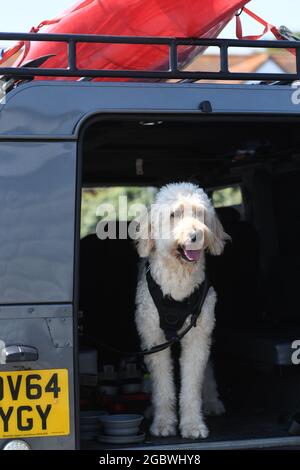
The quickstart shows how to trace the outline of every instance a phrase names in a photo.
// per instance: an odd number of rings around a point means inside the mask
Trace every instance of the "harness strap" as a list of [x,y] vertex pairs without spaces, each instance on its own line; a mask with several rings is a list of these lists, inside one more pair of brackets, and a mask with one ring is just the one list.
[[177,342],[179,342],[192,328],[196,326],[196,323],[205,302],[210,285],[207,279],[205,277],[204,283],[203,294],[200,301],[199,306],[199,310],[192,315],[190,323],[182,332],[178,334],[178,333],[169,340],[163,343],[156,345],[149,349],[140,351],[132,352],[121,351],[108,345],[97,339],[88,335],[86,339],[90,339],[95,345],[115,353],[119,355],[125,356],[129,356],[140,357],[160,352],[170,347]]
[[194,319],[193,321],[194,325],[201,311],[200,305],[204,295],[205,295],[205,282],[208,283],[207,278],[205,280],[201,285],[197,287],[191,295],[181,301],[177,301],[168,295],[164,295],[161,288],[152,277],[149,262],[146,262],[146,278],[149,292],[158,312],[159,317],[160,327],[163,331],[167,340],[175,339],[176,341],[178,331],[182,329],[187,318],[190,316]]

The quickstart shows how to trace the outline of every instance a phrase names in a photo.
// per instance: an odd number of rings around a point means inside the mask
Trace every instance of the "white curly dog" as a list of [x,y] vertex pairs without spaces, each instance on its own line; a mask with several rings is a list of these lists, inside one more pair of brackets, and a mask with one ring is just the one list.
[[[148,258],[148,265],[142,262],[140,277],[138,282],[136,298],[136,322],[143,349],[147,349],[167,341],[164,332],[160,326],[159,314],[149,290],[146,275],[146,269],[150,269],[151,276],[160,288],[163,295],[180,302],[190,296],[205,279],[205,251],[209,250],[212,255],[220,255],[224,248],[225,241],[229,238],[218,219],[209,198],[202,189],[192,183],[175,183],[166,185],[158,192],[155,202],[149,211],[140,217],[139,233],[137,239],[137,248],[140,258]],[[216,301],[216,292],[210,287],[196,324],[181,340],[180,370],[181,380],[179,399],[180,411],[179,429],[183,438],[206,438],[209,433],[202,414],[222,414],[225,410],[219,398],[212,367],[208,361],[210,353],[211,337],[215,322],[214,309]],[[154,415],[150,432],[157,436],[169,436],[176,435],[178,421],[177,414],[176,392],[170,348],[145,357],[145,361],[151,375],[152,385],[152,400]],[[190,321],[189,315],[180,331],[186,328]]]

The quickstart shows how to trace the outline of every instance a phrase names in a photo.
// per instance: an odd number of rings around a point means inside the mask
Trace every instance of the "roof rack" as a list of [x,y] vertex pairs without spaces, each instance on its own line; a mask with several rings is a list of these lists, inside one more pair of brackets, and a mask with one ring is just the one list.
[[[269,81],[291,81],[300,80],[300,41],[292,40],[273,40],[261,41],[226,39],[181,38],[155,37],[109,36],[76,34],[7,33],[0,33],[0,41],[24,41],[55,42],[66,43],[68,47],[68,67],[59,69],[31,67],[25,65],[21,68],[13,67],[0,67],[0,75],[23,79],[27,77],[41,76],[48,77],[72,77],[148,79],[164,80],[175,79],[188,81],[209,80]],[[169,69],[164,71],[160,70],[114,70],[80,69],[76,66],[77,60],[76,47],[77,43],[115,44],[160,45],[169,47]],[[266,48],[295,50],[296,73],[234,73],[229,71],[229,59],[228,50],[233,47],[242,48]],[[179,70],[178,46],[198,46],[206,48],[212,46],[220,48],[220,71],[216,72],[194,71]]]

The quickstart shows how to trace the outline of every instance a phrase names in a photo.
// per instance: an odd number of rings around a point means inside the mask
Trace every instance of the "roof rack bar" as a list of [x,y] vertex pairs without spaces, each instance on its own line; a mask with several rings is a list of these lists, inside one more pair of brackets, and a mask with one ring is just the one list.
[[225,44],[220,47],[220,64],[221,72],[225,73],[229,73],[228,64],[228,48],[226,44]]
[[297,80],[299,80],[300,78],[300,48],[296,48],[296,62],[297,76]]
[[153,71],[111,70],[65,69],[45,69],[37,68],[24,67],[20,68],[0,68],[1,75],[8,75],[16,77],[33,76],[64,77],[70,77],[115,78],[152,79],[183,79],[202,80],[243,80],[272,81],[277,80],[294,81],[300,79],[300,75],[295,74],[257,73],[205,72],[193,72],[179,71],[175,72],[169,71]]
[[223,39],[193,38],[152,37],[120,36],[99,35],[77,34],[22,33],[6,33],[0,32],[0,40],[7,41],[7,40],[16,41],[24,40],[24,41],[67,42],[71,41],[87,43],[107,43],[114,44],[167,45],[171,45],[173,41],[177,45],[184,45],[215,46],[219,47],[227,45],[227,47],[242,47],[269,48],[278,48],[291,49],[300,47],[299,41],[273,40],[263,40],[258,41],[254,40]]
[[71,41],[68,42],[68,66],[69,70],[76,70],[76,42],[71,40]]
[[176,73],[178,69],[178,60],[177,45],[176,40],[173,40],[170,46],[169,65],[169,70],[174,73]]
[[[55,42],[66,43],[68,48],[68,68],[62,68],[14,67],[0,67],[0,74],[17,78],[38,76],[51,77],[67,77],[112,78],[151,79],[169,80],[170,79],[195,81],[202,80],[228,80],[251,81],[289,81],[300,80],[300,41],[290,41],[286,40],[278,41],[262,41],[227,39],[188,38],[109,36],[78,34],[11,33],[0,33],[0,40]],[[120,70],[78,69],[77,64],[77,43],[112,44],[128,44],[169,46],[169,68],[165,70]],[[297,50],[295,59],[297,66],[296,73],[292,74],[256,73],[231,73],[228,68],[229,61],[228,54],[230,47],[246,48],[251,47],[259,48],[292,49]],[[220,49],[220,72],[205,72],[201,71],[193,72],[178,69],[178,46],[200,46],[204,48],[215,46]]]

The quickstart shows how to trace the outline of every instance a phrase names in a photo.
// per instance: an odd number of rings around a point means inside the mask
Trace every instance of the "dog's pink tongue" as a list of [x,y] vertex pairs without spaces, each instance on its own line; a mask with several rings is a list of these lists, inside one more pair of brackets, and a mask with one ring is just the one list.
[[200,259],[201,251],[202,250],[186,250],[185,248],[184,252],[186,257],[191,261],[198,261]]

